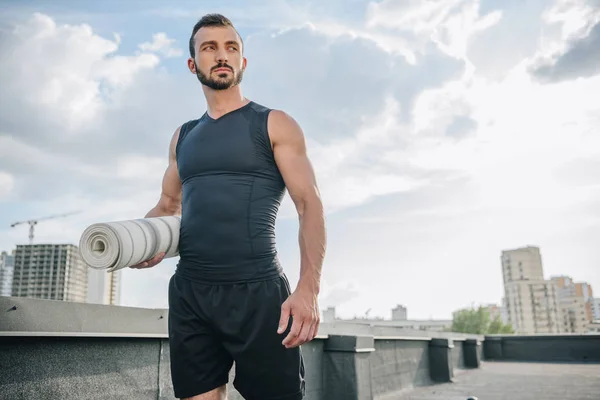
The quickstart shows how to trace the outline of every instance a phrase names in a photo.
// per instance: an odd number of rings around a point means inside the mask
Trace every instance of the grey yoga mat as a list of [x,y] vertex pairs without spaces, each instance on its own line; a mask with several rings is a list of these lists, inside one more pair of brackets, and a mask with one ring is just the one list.
[[180,216],[167,216],[118,221],[94,224],[85,229],[80,238],[79,249],[84,262],[93,268],[113,271],[135,265],[152,257],[160,252],[166,252],[164,259],[179,256],[179,238]]

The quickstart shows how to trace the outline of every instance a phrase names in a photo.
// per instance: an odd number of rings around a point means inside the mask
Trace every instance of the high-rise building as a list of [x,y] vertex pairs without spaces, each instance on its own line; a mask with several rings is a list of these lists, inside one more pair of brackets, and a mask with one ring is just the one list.
[[516,333],[528,334],[549,333],[560,333],[564,332],[563,321],[556,291],[556,287],[553,282],[545,280],[524,280],[505,283],[505,293],[507,301],[507,310],[509,322],[513,327]]
[[566,332],[575,333],[583,333],[587,332],[587,325],[593,321],[594,317],[594,301],[591,286],[586,283],[575,283],[570,276],[556,276],[551,278],[556,285],[558,290],[559,303],[563,319],[563,323]]
[[119,305],[120,301],[120,296],[121,270],[110,272],[90,268],[88,271],[88,295],[87,299],[88,303],[114,305]]
[[542,259],[540,251],[538,247],[528,246],[527,247],[503,251],[501,256],[504,283],[516,281],[529,280],[544,280],[543,271]]
[[588,322],[592,322],[594,319],[594,300],[592,288],[590,284],[584,282],[582,283],[575,283],[575,295],[580,296],[584,299],[585,305],[586,318]]
[[503,251],[501,255],[501,261],[505,293],[506,316],[516,333],[526,334],[543,333],[563,333],[563,320],[558,301],[557,289],[555,283],[544,279],[541,253],[538,247],[532,246]]
[[407,309],[405,306],[401,305],[397,305],[396,307],[392,309],[392,320],[401,321],[403,321],[407,320]]
[[593,320],[596,321],[600,321],[600,298],[595,298],[592,300],[593,308]]
[[88,267],[81,258],[77,246],[70,244],[35,244],[31,245],[18,245],[15,252],[13,277],[12,296],[36,298],[67,301],[86,302],[87,296],[87,281]]
[[14,254],[9,254],[4,250],[0,255],[0,296],[11,296],[12,290],[12,285],[14,266]]

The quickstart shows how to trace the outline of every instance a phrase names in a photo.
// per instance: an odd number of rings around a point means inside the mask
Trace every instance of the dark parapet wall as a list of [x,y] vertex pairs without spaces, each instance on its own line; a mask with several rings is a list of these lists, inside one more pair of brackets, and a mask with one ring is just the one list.
[[[0,399],[17,400],[35,398],[51,400],[149,399],[174,400],[171,377],[167,327],[168,309],[148,309],[0,296]],[[450,380],[456,370],[466,365],[464,344],[466,335],[453,335],[447,332],[439,333],[440,337],[432,337],[433,332],[407,332],[407,336],[378,336],[369,331],[365,334],[325,334],[321,331],[316,339],[302,346],[306,369],[306,400],[338,400],[394,398],[408,390]],[[233,386],[235,363],[228,382],[229,400],[243,400]],[[474,335],[473,341],[484,339]]]
[[494,336],[487,336],[484,343],[485,349],[485,360],[512,361],[551,362],[574,362],[578,363],[593,362],[600,362],[600,335],[595,334],[581,335],[574,335],[567,334],[560,335]]
[[160,357],[161,350],[166,344],[164,339],[147,339],[84,337],[0,337],[0,399],[98,399],[111,399],[124,398],[132,400],[163,399],[174,398],[161,396],[159,388],[169,386],[166,374],[161,373],[162,365]]
[[370,357],[370,372],[372,383],[372,395],[377,396],[388,395],[401,392],[412,388],[431,385],[433,382],[430,376],[429,351],[430,338],[399,338],[382,338],[375,340],[375,350]]

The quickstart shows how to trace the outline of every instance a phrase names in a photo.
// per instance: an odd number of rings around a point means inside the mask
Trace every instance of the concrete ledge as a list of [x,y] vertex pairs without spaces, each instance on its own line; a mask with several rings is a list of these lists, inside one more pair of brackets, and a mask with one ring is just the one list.
[[329,335],[325,343],[324,348],[324,352],[349,352],[354,353],[375,351],[374,342],[374,338],[371,336],[355,336],[333,335]]
[[0,331],[33,332],[61,332],[66,333],[83,332],[108,333],[120,336],[124,333],[150,335],[148,334],[166,335],[168,331],[168,309],[148,309],[72,302],[15,297],[0,297]]

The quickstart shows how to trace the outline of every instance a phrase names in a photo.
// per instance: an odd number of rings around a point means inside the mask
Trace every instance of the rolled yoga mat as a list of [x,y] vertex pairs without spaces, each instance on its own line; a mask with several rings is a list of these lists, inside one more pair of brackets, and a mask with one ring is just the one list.
[[160,252],[166,252],[164,259],[178,256],[179,250],[180,216],[167,216],[165,217],[155,217],[93,224],[84,230],[80,239],[79,247],[82,258],[92,268],[113,271],[135,265],[151,258]]

